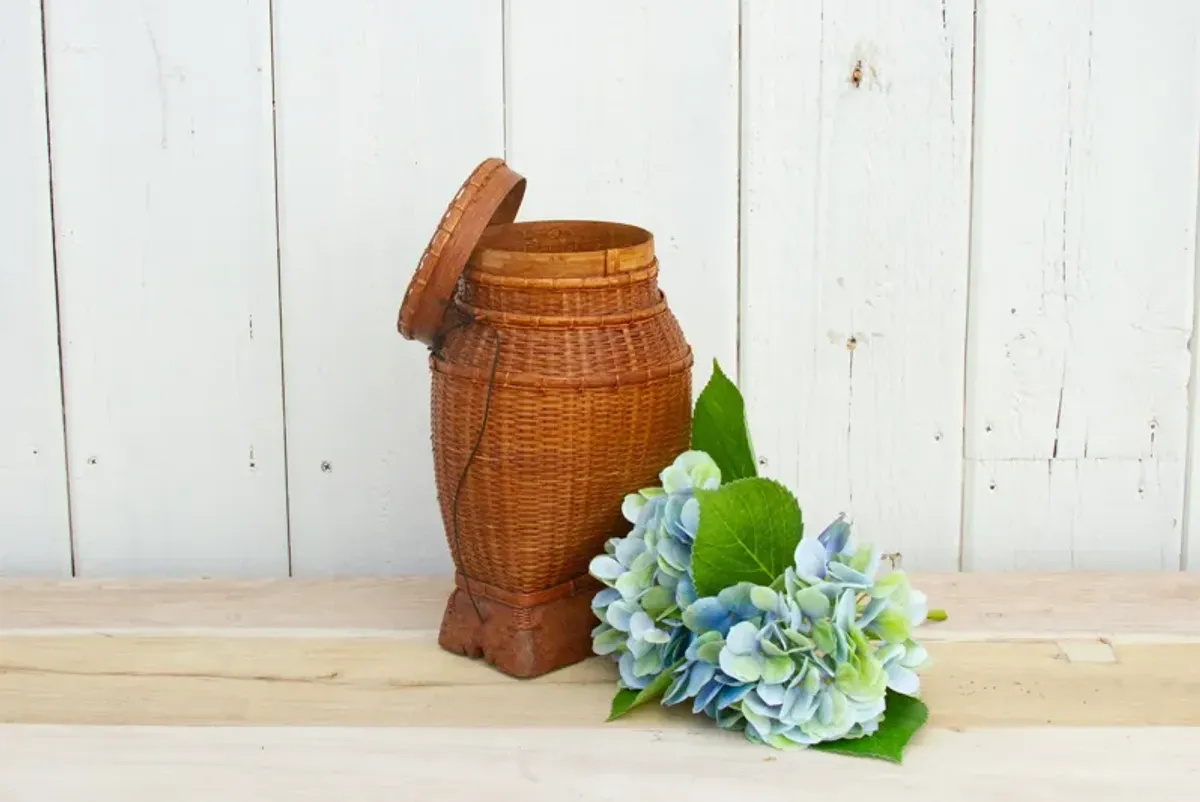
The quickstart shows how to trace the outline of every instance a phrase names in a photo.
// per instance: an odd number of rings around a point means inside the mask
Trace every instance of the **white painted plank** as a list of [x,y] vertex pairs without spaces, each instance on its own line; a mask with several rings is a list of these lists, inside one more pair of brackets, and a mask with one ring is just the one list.
[[528,178],[529,186],[520,218],[599,218],[631,223],[652,230],[661,267],[660,283],[695,352],[695,393],[710,378],[714,357],[734,376],[737,354],[738,7],[732,2],[699,4],[682,0],[524,0],[509,4],[507,51],[507,155],[512,166]]
[[809,527],[819,529],[841,510],[854,520],[859,536],[903,555],[905,566],[938,571],[957,567],[960,520],[962,395],[967,273],[973,7],[970,0],[831,3],[780,0],[743,5],[742,376],[762,470],[796,489]]
[[1178,511],[1183,476],[1177,465],[1152,459],[979,460],[970,466],[966,507],[973,522],[967,568],[971,570],[1023,571],[1070,570],[1133,571],[1177,568],[1178,540],[1155,537],[1155,533],[1179,531]]
[[0,5],[0,157],[0,387],[0,538],[0,575],[71,575],[71,555],[58,350],[58,322],[56,306],[40,3],[36,0],[18,0]]
[[0,789],[11,802],[85,799],[92,802],[223,799],[229,802],[345,798],[351,779],[355,802],[398,799],[475,800],[483,787],[492,798],[508,800],[611,800],[672,797],[687,782],[689,800],[725,800],[735,797],[837,797],[845,792],[847,771],[864,787],[886,787],[893,802],[1005,802],[1017,798],[1034,802],[1121,802],[1140,797],[1168,802],[1192,802],[1200,775],[1193,757],[1200,746],[1200,730],[1183,727],[1014,728],[958,732],[934,728],[919,733],[906,751],[903,766],[807,750],[781,753],[747,743],[741,736],[701,724],[686,730],[582,728],[108,727],[0,725]]
[[498,2],[462,0],[417,6],[366,0],[339,3],[336,12],[317,0],[280,0],[275,9],[282,286],[293,568],[297,575],[413,573],[448,571],[450,562],[436,499],[429,439],[428,351],[396,333],[397,312],[412,270],[453,193],[479,160],[503,154],[502,21]]
[[985,6],[980,11],[966,445],[967,465],[965,568],[1174,568],[1179,567],[1196,226],[1200,6],[1186,0],[1156,4],[1151,14],[1133,3],[1019,1]]
[[165,0],[153,3],[119,2],[47,3],[48,63],[68,440],[78,571],[84,575],[279,575],[288,572],[274,201],[269,11],[267,2]]

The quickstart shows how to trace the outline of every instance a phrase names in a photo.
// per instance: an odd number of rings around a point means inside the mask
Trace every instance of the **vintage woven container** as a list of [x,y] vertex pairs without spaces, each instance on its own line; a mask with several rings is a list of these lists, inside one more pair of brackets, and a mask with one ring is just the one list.
[[657,283],[658,267],[651,233],[630,225],[597,221],[513,222],[525,191],[525,180],[497,158],[482,162],[457,193],[420,261],[401,306],[399,331],[430,346],[432,443],[438,496],[448,544],[457,570],[456,585],[443,618],[439,641],[444,649],[485,659],[512,676],[534,677],[583,659],[591,653],[591,630],[597,623],[589,604],[599,586],[586,573],[591,558],[602,551],[606,539],[629,532],[620,510],[624,495],[656,482],[658,473],[690,444],[692,353]]

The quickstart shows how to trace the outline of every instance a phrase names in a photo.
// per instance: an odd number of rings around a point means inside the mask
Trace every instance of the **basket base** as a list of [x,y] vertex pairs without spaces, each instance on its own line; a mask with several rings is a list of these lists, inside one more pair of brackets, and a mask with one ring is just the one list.
[[439,645],[447,651],[473,658],[481,658],[509,676],[525,679],[537,677],[584,660],[593,655],[591,632],[598,621],[590,606],[596,590],[587,583],[573,583],[571,592],[543,602],[523,605],[498,601],[478,591],[473,594],[479,613],[464,588],[461,581],[449,598],[439,633]]

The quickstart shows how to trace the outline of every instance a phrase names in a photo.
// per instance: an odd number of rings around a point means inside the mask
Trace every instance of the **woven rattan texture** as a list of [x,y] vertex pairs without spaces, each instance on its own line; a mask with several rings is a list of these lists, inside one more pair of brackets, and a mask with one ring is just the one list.
[[[624,495],[655,482],[659,472],[690,444],[692,352],[657,285],[657,264],[653,263],[617,275],[566,279],[554,276],[484,275],[468,270],[459,289],[458,304],[478,320],[450,331],[431,360],[433,446],[438,493],[449,544],[457,566],[473,579],[514,593],[535,593],[579,577],[609,537],[624,535],[630,527],[619,512]],[[453,535],[455,491],[481,427],[499,337],[500,349],[486,428],[458,501],[458,553]],[[571,244],[558,225],[555,230],[561,242]],[[595,238],[594,223],[586,234]]]
[[655,279],[658,271],[657,264],[643,269],[610,276],[576,279],[535,279],[519,277],[500,280],[496,275],[470,270],[459,290],[459,299],[465,304],[486,310],[502,310],[507,313],[569,317],[587,317],[601,315],[616,315],[631,310],[651,308],[661,299]]
[[[513,592],[531,593],[563,583],[585,572],[590,559],[603,550],[604,540],[628,531],[619,508],[625,494],[655,483],[658,472],[689,445],[691,394],[690,371],[686,370],[644,383],[581,389],[512,386],[497,380],[486,432],[459,501],[458,528],[463,554],[454,560],[471,577]],[[480,426],[488,383],[434,370],[432,385],[432,412],[436,479],[443,517],[450,532],[454,491]]]

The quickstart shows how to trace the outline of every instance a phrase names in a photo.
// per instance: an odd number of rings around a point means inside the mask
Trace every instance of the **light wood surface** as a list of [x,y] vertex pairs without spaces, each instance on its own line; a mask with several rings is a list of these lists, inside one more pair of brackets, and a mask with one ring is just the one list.
[[442,578],[330,580],[105,582],[12,580],[0,582],[0,799],[152,799],[169,789],[172,799],[318,799],[349,783],[352,799],[376,800],[397,792],[453,799],[474,797],[483,783],[500,799],[617,799],[675,788],[688,777],[701,782],[691,799],[724,799],[736,791],[799,789],[797,776],[812,784],[806,792],[834,791],[851,767],[865,783],[888,783],[890,799],[954,799],[969,790],[980,799],[1127,799],[1133,791],[1161,800],[1191,800],[1198,772],[1186,758],[1200,743],[1200,576],[1166,574],[916,575],[915,581],[950,618],[923,631],[935,663],[925,675],[923,695],[932,709],[931,725],[914,740],[902,767],[809,753],[787,754],[756,748],[681,711],[650,707],[613,724],[603,724],[615,677],[611,664],[596,658],[532,681],[519,681],[436,647],[436,630],[450,582]]

